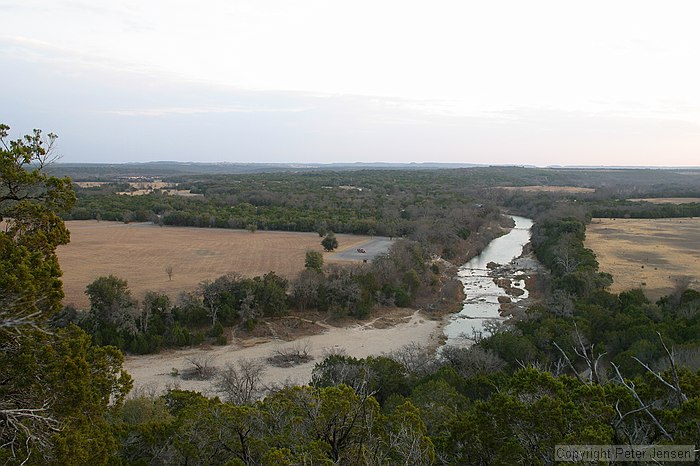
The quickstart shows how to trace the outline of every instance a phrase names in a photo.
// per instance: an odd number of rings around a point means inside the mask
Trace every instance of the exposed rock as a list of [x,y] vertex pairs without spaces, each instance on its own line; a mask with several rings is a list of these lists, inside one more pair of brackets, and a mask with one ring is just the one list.
[[496,285],[502,288],[507,289],[511,287],[511,280],[507,278],[498,277],[493,280]]
[[504,312],[511,312],[515,310],[517,306],[513,303],[501,303],[499,308],[499,312],[503,315]]

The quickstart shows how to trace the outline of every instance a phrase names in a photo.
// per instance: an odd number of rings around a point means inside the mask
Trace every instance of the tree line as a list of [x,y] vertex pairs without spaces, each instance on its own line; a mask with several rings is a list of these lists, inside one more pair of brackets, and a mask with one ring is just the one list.
[[433,253],[449,259],[461,260],[483,247],[497,234],[497,227],[504,221],[496,205],[484,198],[467,183],[463,173],[384,171],[359,171],[355,172],[285,173],[176,177],[169,180],[203,196],[194,198],[169,195],[159,192],[138,196],[116,195],[124,186],[112,184],[89,188],[76,188],[78,202],[63,219],[94,219],[130,222],[151,221],[160,225],[212,228],[316,232],[323,234],[330,232],[407,238],[419,242]]

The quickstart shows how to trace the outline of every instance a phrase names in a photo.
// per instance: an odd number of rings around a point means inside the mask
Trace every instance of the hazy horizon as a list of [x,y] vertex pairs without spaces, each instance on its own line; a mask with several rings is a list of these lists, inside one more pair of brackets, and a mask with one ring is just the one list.
[[4,31],[0,32],[1,123],[11,125],[13,138],[37,128],[59,134],[58,147],[63,163],[114,163],[155,161],[257,163],[452,163],[497,165],[698,167],[700,158],[700,66],[695,57],[700,41],[694,2],[597,1],[575,4],[555,1],[433,2],[396,1],[339,3],[317,0],[248,2],[215,0],[204,5],[181,1],[166,1],[0,0]]

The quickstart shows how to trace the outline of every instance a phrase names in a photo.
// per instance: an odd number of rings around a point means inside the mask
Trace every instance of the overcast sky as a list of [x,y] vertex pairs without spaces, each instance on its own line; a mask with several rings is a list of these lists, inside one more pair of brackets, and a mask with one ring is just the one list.
[[59,134],[59,148],[65,162],[115,162],[155,160],[257,162],[446,162],[512,164],[700,166],[700,4],[696,1],[530,1],[238,0],[183,1],[179,0],[0,0],[0,121],[12,126],[15,137],[36,127]]

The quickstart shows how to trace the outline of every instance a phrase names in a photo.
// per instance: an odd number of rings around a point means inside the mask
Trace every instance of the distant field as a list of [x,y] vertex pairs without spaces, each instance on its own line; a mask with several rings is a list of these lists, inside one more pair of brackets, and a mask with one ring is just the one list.
[[700,219],[679,218],[671,219],[600,219],[596,218],[588,225],[585,245],[596,253],[601,271],[611,273],[614,278],[613,292],[618,292],[633,288],[643,288],[648,298],[655,299],[672,292],[678,277],[691,277],[693,288],[699,289],[698,273],[700,273]]
[[512,191],[535,192],[549,192],[572,193],[591,193],[596,191],[592,188],[579,187],[573,186],[547,186],[535,185],[533,186],[502,187],[499,188]]
[[696,203],[700,202],[700,198],[694,197],[687,198],[645,198],[629,199],[630,201],[639,202],[646,202],[656,204],[675,204]]
[[[318,234],[258,231],[254,233],[238,230],[173,227],[160,227],[149,224],[127,224],[112,222],[82,221],[68,221],[67,225],[71,233],[71,243],[58,248],[58,256],[63,272],[65,302],[84,309],[89,304],[84,292],[86,286],[99,276],[112,274],[127,280],[134,296],[140,299],[147,290],[163,291],[174,298],[183,290],[191,291],[203,280],[211,280],[229,272],[237,272],[246,276],[260,275],[272,271],[291,280],[304,268],[306,250],[322,251]],[[359,247],[373,238],[363,236],[337,235],[341,251]],[[169,282],[165,267],[173,265],[173,280]],[[326,253],[326,262],[332,262]]]
[[[203,194],[199,194],[191,193],[190,190],[166,189],[162,189],[161,192],[167,195],[174,195],[188,197],[203,197]],[[115,194],[121,195],[136,196],[147,195],[152,193],[155,191],[152,189],[138,189],[134,191],[128,191],[118,192]]]

